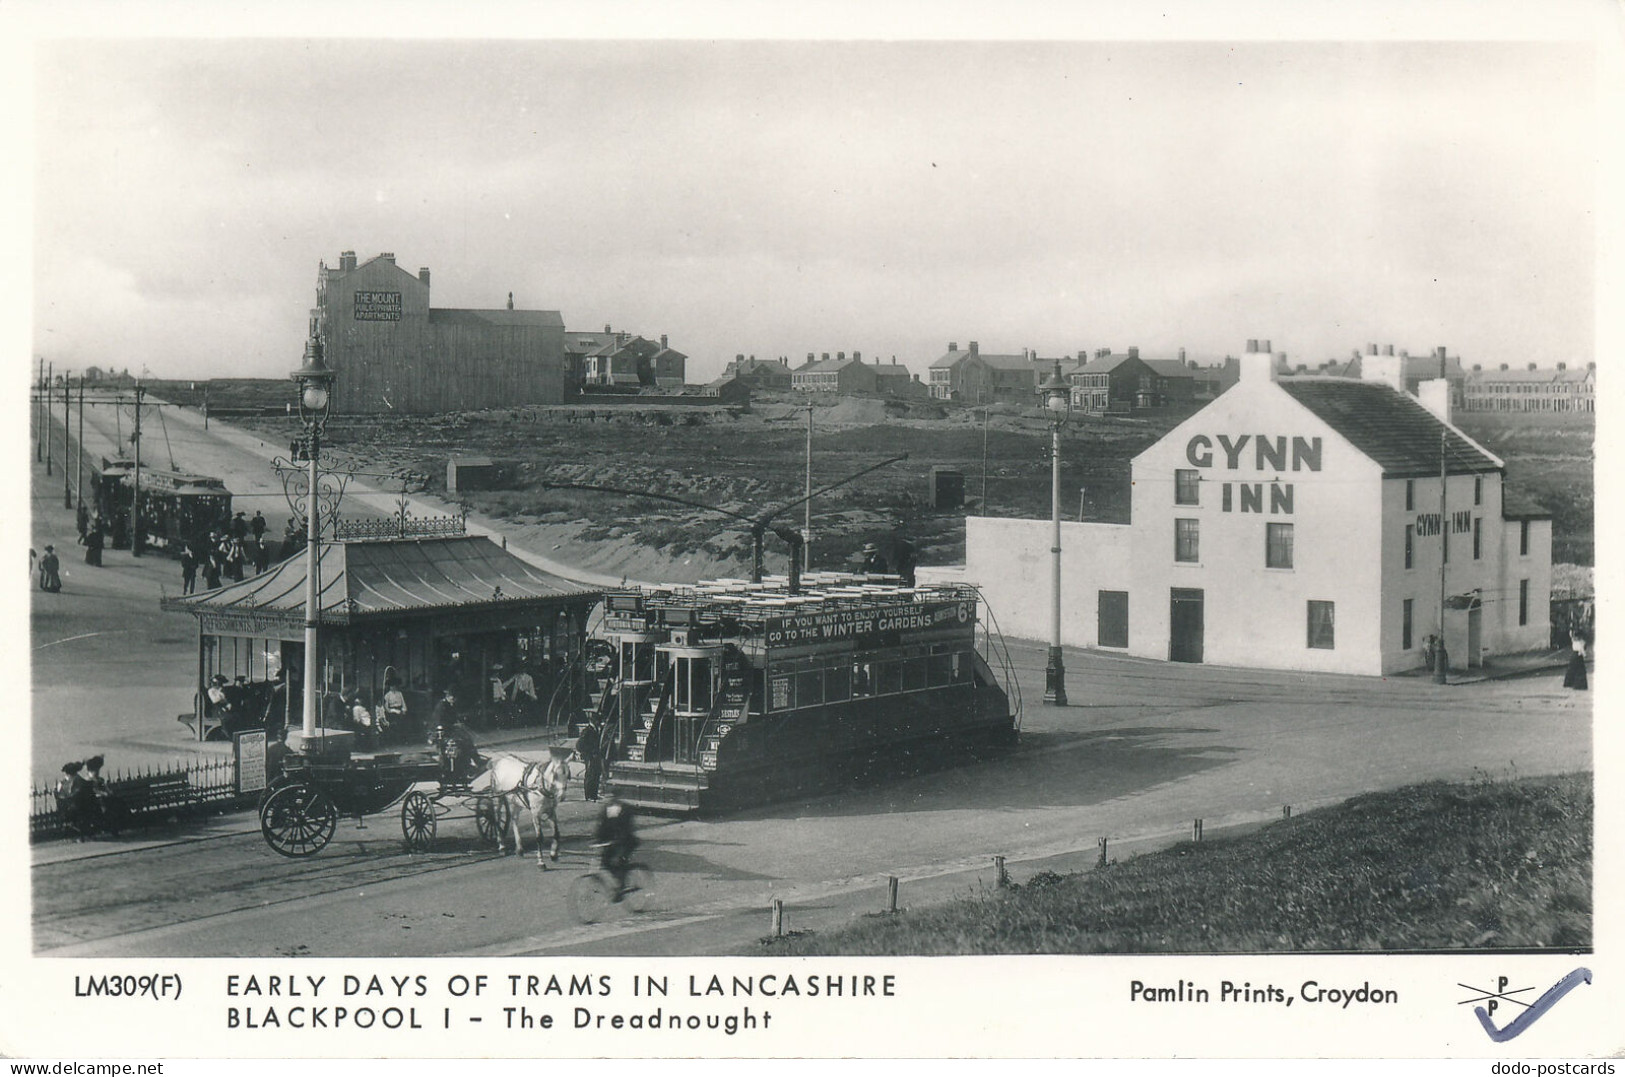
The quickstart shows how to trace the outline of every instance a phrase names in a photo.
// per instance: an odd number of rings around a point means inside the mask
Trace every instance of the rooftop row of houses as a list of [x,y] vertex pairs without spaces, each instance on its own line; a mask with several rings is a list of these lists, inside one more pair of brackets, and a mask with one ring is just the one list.
[[[1033,348],[1012,354],[986,353],[973,340],[964,351],[954,342],[930,367],[928,387],[931,397],[977,403],[1032,402],[1043,379],[1053,374],[1059,362],[1061,376],[1071,385],[1073,410],[1096,414],[1178,406],[1215,397],[1239,380],[1239,359],[1228,355],[1222,363],[1203,366],[1186,358],[1185,349],[1178,349],[1177,358],[1143,358],[1137,346],[1120,353],[1107,348],[1060,359],[1040,357]],[[1510,370],[1507,363],[1492,372],[1475,363],[1469,372],[1444,346],[1417,357],[1391,345],[1369,345],[1346,360],[1327,360],[1315,366],[1289,364],[1284,353],[1271,353],[1269,341],[1248,341],[1249,350],[1275,355],[1276,373],[1282,376],[1320,376],[1361,379],[1363,358],[1379,356],[1399,369],[1406,389],[1414,394],[1423,381],[1442,379],[1448,384],[1452,406],[1464,410],[1594,412],[1595,363],[1575,370],[1560,362],[1551,370],[1530,363],[1525,370]]]

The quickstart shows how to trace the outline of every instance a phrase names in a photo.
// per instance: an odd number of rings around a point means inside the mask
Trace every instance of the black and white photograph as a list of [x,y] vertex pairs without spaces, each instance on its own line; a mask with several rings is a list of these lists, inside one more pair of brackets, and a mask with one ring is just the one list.
[[1032,1056],[1598,1058],[1618,1053],[1617,858],[1607,859],[1609,651],[1596,488],[1599,415],[1620,344],[1605,305],[1617,228],[1618,57],[1603,10],[1577,4],[1487,33],[1460,21],[1340,33],[1193,16],[1189,26],[884,22],[845,33],[721,21],[708,25],[403,20],[99,28],[93,18],[11,17],[18,226],[7,351],[14,415],[7,555],[13,565],[11,673],[28,684],[13,755],[10,896],[0,1053],[24,1057]]

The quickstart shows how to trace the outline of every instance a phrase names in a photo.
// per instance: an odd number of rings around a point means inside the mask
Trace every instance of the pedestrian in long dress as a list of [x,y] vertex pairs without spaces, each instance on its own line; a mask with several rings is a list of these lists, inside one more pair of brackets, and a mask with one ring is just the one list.
[[1572,635],[1572,649],[1563,684],[1567,688],[1578,690],[1588,690],[1588,679],[1586,665],[1587,640],[1581,632],[1576,631]]
[[54,545],[47,544],[44,548],[44,553],[39,562],[39,585],[42,590],[53,593],[61,592],[62,586],[60,576],[60,562],[54,550]]
[[99,520],[94,521],[92,526],[86,535],[84,560],[87,565],[95,567],[102,567],[102,557],[104,546],[104,539]]

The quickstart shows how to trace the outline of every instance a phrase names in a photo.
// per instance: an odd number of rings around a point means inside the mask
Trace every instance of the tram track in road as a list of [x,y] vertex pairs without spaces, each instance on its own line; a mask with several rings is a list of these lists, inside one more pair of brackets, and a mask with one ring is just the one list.
[[[235,833],[158,847],[142,846],[96,854],[89,864],[83,858],[36,866],[33,871],[34,947],[41,956],[74,956],[85,950],[117,951],[120,942],[188,933],[212,921],[225,921],[293,903],[320,901],[401,880],[447,871],[495,859],[489,850],[448,851],[420,854],[376,848],[381,844],[401,845],[401,837],[358,839],[342,832],[322,854],[303,860],[282,858],[267,848],[257,831]],[[96,887],[83,886],[85,871],[95,871]]]

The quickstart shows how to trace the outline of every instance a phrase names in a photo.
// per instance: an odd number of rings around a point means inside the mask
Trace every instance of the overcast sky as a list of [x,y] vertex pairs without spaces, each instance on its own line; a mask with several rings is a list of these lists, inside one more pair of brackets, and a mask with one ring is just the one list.
[[561,310],[567,327],[663,334],[690,357],[690,381],[711,378],[735,352],[770,357],[842,350],[899,359],[920,374],[951,342],[1050,355],[1103,347],[1216,359],[1258,336],[1310,365],[1376,341],[1422,353],[1442,344],[1469,363],[1585,363],[1593,356],[1594,104],[1591,53],[1575,45],[1515,43],[1352,44],[447,42],[119,40],[42,43],[36,55],[35,348],[59,367],[124,366],[160,377],[283,376],[299,362],[319,262],[392,250],[404,269],[431,268],[434,306],[543,308]]

